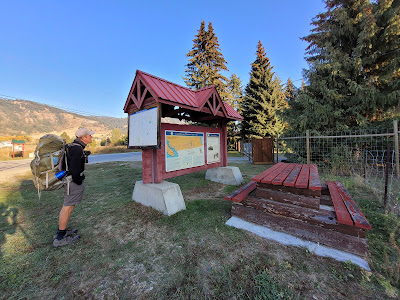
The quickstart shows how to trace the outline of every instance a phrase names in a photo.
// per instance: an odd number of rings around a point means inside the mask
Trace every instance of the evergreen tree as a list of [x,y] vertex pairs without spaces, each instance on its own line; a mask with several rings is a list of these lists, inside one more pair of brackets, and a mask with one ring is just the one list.
[[[236,74],[232,74],[228,81],[227,92],[227,96],[225,100],[228,104],[240,113],[241,105],[243,101],[243,89],[242,84],[240,78]],[[227,124],[227,129],[228,145],[233,149],[235,144],[239,139],[239,127],[237,121],[232,121]]]
[[284,125],[276,113],[285,106],[285,98],[279,78],[275,77],[269,59],[266,55],[265,50],[260,40],[256,52],[257,57],[252,66],[250,76],[250,81],[245,90],[245,95],[242,107],[243,110],[242,115],[244,119],[241,124],[241,135],[246,138],[253,137],[258,137],[273,136],[279,134],[283,131]]
[[399,47],[400,24],[399,19],[399,1],[379,1],[373,4],[368,0],[349,1],[341,0],[325,0],[327,11],[318,15],[314,18],[312,23],[315,27],[310,35],[303,38],[309,45],[306,52],[309,69],[304,71],[304,77],[308,82],[290,109],[297,109],[290,114],[295,118],[288,120],[296,131],[303,131],[310,128],[319,131],[334,129],[339,130],[365,124],[371,121],[398,103],[399,95],[399,60],[395,53]]
[[186,66],[187,67],[185,71],[186,75],[184,79],[187,85],[192,88],[197,89],[210,86],[215,85],[219,94],[223,100],[227,97],[227,91],[226,91],[228,79],[220,73],[224,70],[228,71],[226,65],[227,63],[222,55],[218,39],[214,32],[211,21],[209,22],[207,32],[205,29],[205,24],[202,20],[198,33],[193,41],[194,42],[192,50],[186,56],[190,57],[189,62]]
[[296,92],[296,87],[294,85],[292,81],[289,76],[287,83],[285,87],[284,94],[285,92],[286,101],[289,102],[289,103],[295,99],[297,91]]
[[186,83],[190,88],[199,89],[205,87],[205,80],[206,76],[205,67],[206,63],[205,56],[205,50],[206,36],[205,23],[206,22],[202,21],[198,33],[193,41],[193,49],[185,56],[190,57],[189,62],[186,66],[187,67],[185,71],[187,77],[183,77]]
[[230,78],[229,79],[227,87],[227,96],[225,100],[228,104],[240,113],[241,105],[243,101],[243,89],[241,79],[236,74],[232,74]]

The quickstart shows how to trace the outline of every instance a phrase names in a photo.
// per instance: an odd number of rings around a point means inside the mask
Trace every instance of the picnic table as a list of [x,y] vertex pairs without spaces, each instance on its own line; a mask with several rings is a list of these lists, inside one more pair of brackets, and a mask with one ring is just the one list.
[[267,226],[302,238],[363,256],[368,252],[365,238],[367,230],[372,228],[342,183],[338,181],[327,181],[326,185],[321,184],[317,165],[310,164],[278,163],[252,178],[250,182],[224,198],[233,202],[232,209],[232,215],[254,223]]

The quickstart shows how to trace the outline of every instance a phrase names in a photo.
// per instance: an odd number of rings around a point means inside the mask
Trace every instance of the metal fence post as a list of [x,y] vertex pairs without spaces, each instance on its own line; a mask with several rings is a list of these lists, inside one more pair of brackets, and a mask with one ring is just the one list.
[[310,164],[310,141],[309,130],[306,130],[306,140],[307,156],[307,164]]
[[393,122],[394,126],[394,132],[395,150],[395,161],[396,171],[397,177],[400,177],[399,157],[399,137],[398,124],[398,120],[394,120]]
[[385,170],[385,184],[384,197],[384,201],[383,205],[385,209],[387,204],[388,188],[388,177],[389,171],[391,164],[391,149],[389,140],[388,138],[387,143],[386,159]]

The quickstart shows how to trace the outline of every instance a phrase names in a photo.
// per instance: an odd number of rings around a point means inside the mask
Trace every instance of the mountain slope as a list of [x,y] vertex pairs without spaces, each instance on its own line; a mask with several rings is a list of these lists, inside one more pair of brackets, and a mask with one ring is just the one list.
[[99,117],[81,115],[50,106],[31,101],[23,100],[8,100],[0,98],[0,136],[17,135],[23,135],[40,136],[46,133],[53,133],[60,134],[65,131],[72,137],[77,128],[82,127],[86,127],[90,129],[95,130],[98,135],[108,134],[114,128],[118,128],[123,132],[127,132],[127,118]]

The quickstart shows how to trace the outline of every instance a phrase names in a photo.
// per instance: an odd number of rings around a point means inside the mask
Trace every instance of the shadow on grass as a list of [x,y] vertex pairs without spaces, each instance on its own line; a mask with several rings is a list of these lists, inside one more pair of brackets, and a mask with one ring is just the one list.
[[0,262],[2,259],[2,250],[1,252],[2,246],[6,240],[6,234],[11,235],[15,233],[16,232],[17,222],[18,209],[16,208],[11,208],[3,203],[0,203]]
[[[204,190],[212,195],[212,199],[198,198],[186,202],[187,209],[167,218],[155,210],[140,205],[132,201],[132,191],[136,180],[141,180],[141,169],[139,164],[123,163],[105,163],[88,166],[86,175],[87,187],[82,204],[76,207],[70,221],[70,226],[78,227],[82,236],[80,241],[72,245],[55,249],[51,245],[52,236],[57,228],[57,217],[63,201],[62,191],[44,192],[40,201],[31,181],[25,180],[4,192],[0,188],[1,228],[6,234],[0,233],[3,259],[0,269],[0,299],[56,299],[60,298],[75,299],[261,299],[296,298],[296,293],[301,298],[312,299],[314,295],[318,298],[355,299],[352,295],[362,298],[391,298],[374,283],[363,279],[361,271],[348,269],[342,264],[315,256],[299,248],[282,246],[265,240],[243,231],[224,225],[230,214],[231,203],[223,200],[223,196],[216,197],[214,187],[219,185],[204,181],[204,173],[196,173],[174,179],[187,192]],[[267,166],[254,166],[243,163],[240,167],[247,180],[264,170]],[[339,289],[343,294],[337,295]]]

